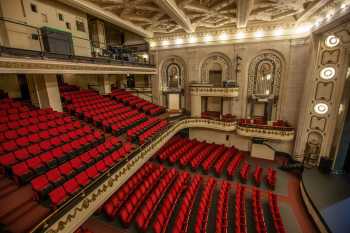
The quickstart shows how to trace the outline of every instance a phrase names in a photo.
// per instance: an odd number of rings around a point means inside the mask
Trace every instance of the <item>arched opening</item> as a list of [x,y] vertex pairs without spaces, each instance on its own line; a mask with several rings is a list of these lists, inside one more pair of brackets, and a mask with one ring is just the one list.
[[248,74],[248,115],[252,118],[258,118],[263,121],[276,120],[277,116],[277,106],[279,95],[280,82],[282,71],[282,64],[281,60],[278,56],[273,53],[262,53],[254,58],[250,64]]

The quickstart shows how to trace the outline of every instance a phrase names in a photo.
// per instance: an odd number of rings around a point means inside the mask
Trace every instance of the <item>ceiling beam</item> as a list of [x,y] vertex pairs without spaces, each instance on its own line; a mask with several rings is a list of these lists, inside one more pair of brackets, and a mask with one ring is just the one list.
[[195,30],[194,26],[192,25],[190,20],[184,12],[179,8],[174,0],[154,0],[155,3],[162,9],[178,24],[187,32],[190,33],[194,32]]
[[332,0],[320,0],[307,9],[297,17],[297,23],[299,23],[303,22],[313,15],[314,14],[328,3]]
[[149,31],[147,31],[141,27],[136,25],[129,21],[123,19],[111,12],[105,10],[99,6],[93,3],[89,2],[85,0],[57,0],[67,5],[77,9],[94,16],[100,19],[104,20],[113,24],[128,31],[132,32],[140,36],[148,38],[152,38],[153,37],[153,33]]
[[244,28],[248,25],[247,24],[251,10],[253,9],[254,1],[255,0],[237,0],[237,28]]

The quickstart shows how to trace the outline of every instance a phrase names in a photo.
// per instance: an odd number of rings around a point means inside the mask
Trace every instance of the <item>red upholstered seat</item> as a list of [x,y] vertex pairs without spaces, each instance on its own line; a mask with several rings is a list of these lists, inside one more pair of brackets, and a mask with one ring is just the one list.
[[19,182],[26,183],[24,182],[28,181],[33,174],[34,173],[30,170],[25,162],[21,162],[23,163],[17,163],[16,165],[12,166],[12,173],[15,175]]
[[58,187],[49,193],[50,200],[53,206],[57,206],[63,203],[68,197],[66,193],[66,192],[62,186],[61,186],[59,187]]
[[75,178],[79,185],[83,186],[83,187],[90,183],[90,179],[86,172],[84,171],[75,176]]
[[56,186],[64,181],[64,177],[60,174],[60,172],[58,168],[56,168],[49,170],[46,174],[47,178],[49,182]]
[[75,178],[71,179],[64,183],[63,186],[67,194],[72,195],[76,193],[80,190],[80,187],[76,180],[74,179]]
[[52,188],[52,186],[49,182],[46,176],[45,175],[41,175],[32,180],[31,183],[33,190],[37,192],[42,196],[46,195]]
[[61,174],[67,178],[68,179],[73,176],[74,172],[73,168],[72,167],[69,162],[67,162],[63,164],[58,167],[59,170]]
[[99,175],[98,171],[95,166],[91,166],[93,167],[89,167],[86,171],[86,172],[90,179],[96,179]]
[[53,155],[51,151],[49,151],[40,155],[40,159],[46,166],[51,168],[56,166],[56,160]]
[[0,164],[5,167],[9,167],[18,162],[15,157],[13,153],[10,153],[0,156]]
[[73,169],[75,169],[77,171],[81,171],[84,167],[84,165],[81,160],[80,157],[77,157],[73,158],[71,161],[70,159],[70,163]]
[[14,155],[17,160],[22,161],[27,160],[30,156],[27,150],[24,148],[25,149],[21,149],[14,152]]
[[41,174],[46,171],[46,167],[45,164],[41,161],[39,157],[34,157],[32,158],[27,160],[26,162],[29,168],[35,172],[35,173],[40,174]]

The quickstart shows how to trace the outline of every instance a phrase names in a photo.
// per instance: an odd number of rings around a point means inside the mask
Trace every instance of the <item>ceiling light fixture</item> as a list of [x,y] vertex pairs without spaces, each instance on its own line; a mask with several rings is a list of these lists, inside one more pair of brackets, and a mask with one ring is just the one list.
[[209,34],[204,37],[204,42],[208,43],[209,42],[213,40],[213,37]]
[[191,43],[196,43],[197,41],[197,37],[195,36],[190,36],[188,40],[190,44]]
[[259,30],[254,33],[255,38],[259,38],[263,37],[265,33],[263,32],[265,31]]
[[179,45],[183,44],[183,39],[182,38],[178,38],[175,40],[175,44]]
[[163,40],[165,41],[162,41],[161,45],[162,43],[162,46],[168,46],[170,44],[168,40]]
[[328,80],[332,79],[335,75],[335,73],[336,73],[334,68],[332,67],[327,67],[323,68],[320,72],[320,77],[323,79]]
[[314,107],[314,111],[318,114],[325,114],[327,113],[329,108],[327,104],[323,103],[317,103]]
[[274,36],[279,36],[283,35],[284,31],[284,29],[282,28],[278,28],[274,30],[273,33]]
[[219,40],[224,41],[229,39],[229,38],[226,32],[222,32],[219,36]]
[[245,33],[241,31],[237,33],[236,36],[237,39],[243,39],[245,37]]
[[327,37],[325,41],[326,46],[331,48],[336,47],[339,43],[340,42],[339,38],[333,35],[331,35]]

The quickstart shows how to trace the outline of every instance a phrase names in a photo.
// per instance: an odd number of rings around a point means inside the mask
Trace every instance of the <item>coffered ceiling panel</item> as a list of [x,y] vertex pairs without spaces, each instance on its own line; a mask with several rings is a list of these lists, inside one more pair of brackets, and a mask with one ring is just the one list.
[[148,31],[156,33],[187,32],[193,32],[200,29],[228,27],[243,28],[251,24],[285,22],[296,22],[304,20],[311,16],[326,4],[333,0],[86,0],[97,5],[106,11],[110,12],[123,19],[143,28]]

